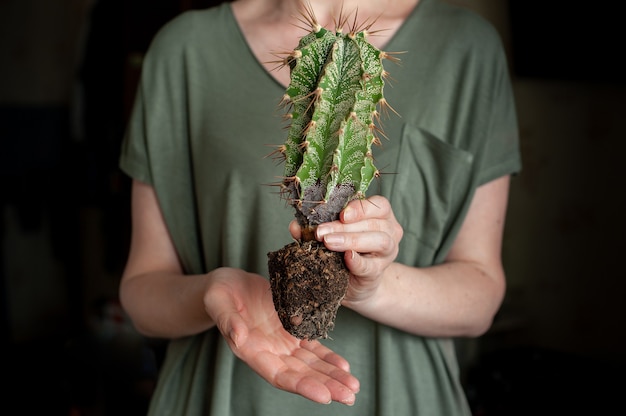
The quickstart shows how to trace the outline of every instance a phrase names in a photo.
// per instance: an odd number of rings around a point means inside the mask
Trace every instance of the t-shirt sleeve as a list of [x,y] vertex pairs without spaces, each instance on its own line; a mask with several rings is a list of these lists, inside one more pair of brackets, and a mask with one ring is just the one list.
[[193,21],[191,14],[182,14],[165,25],[155,36],[143,60],[140,80],[137,89],[133,108],[122,143],[119,164],[121,170],[133,178],[154,186],[158,180],[155,176],[156,172],[168,171],[172,162],[171,155],[176,154],[185,155],[184,151],[173,153],[186,145],[185,119],[186,97],[184,65],[185,41],[189,35],[187,30]]
[[152,180],[148,161],[144,127],[145,123],[145,119],[142,91],[141,85],[139,85],[136,96],[132,114],[123,140],[119,162],[120,169],[132,178],[148,184],[152,184]]
[[519,149],[519,132],[516,108],[506,56],[499,40],[494,37],[495,41],[493,47],[491,68],[486,77],[490,86],[485,110],[487,122],[485,128],[485,137],[480,150],[477,154],[479,170],[477,180],[479,186],[502,176],[517,173],[522,169],[521,157]]

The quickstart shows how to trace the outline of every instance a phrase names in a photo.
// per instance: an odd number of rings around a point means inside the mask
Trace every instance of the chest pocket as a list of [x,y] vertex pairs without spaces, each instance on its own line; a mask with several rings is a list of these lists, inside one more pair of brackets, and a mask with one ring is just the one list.
[[472,194],[471,179],[473,157],[471,153],[453,146],[427,131],[406,123],[402,129],[399,141],[394,144],[394,139],[384,144],[385,149],[377,158],[377,167],[389,166],[382,171],[393,171],[393,175],[383,175],[381,191],[390,201],[397,219],[404,228],[404,236],[400,246],[398,261],[409,265],[424,266],[432,264],[443,247],[450,232],[459,226]]

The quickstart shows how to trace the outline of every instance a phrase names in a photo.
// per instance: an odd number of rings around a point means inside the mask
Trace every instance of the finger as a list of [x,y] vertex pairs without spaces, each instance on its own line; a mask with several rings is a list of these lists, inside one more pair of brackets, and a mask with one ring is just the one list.
[[[403,232],[402,228],[396,219],[391,209],[377,210],[376,213],[381,214],[379,217],[373,216],[369,210],[362,210],[358,209],[353,205],[349,205],[341,212],[341,221],[335,221],[320,224],[316,229],[316,238],[320,240],[326,235],[334,233],[339,233],[382,232],[386,233],[401,239]],[[359,200],[354,203],[361,203]]]
[[[329,404],[333,401],[333,396],[328,387],[315,378],[306,376],[302,377],[296,372],[288,371],[289,372],[282,373],[277,381],[277,387],[300,395],[315,402],[323,404]],[[293,387],[289,386],[293,383]],[[287,385],[282,386],[283,383]]]
[[289,225],[289,230],[293,239],[299,240],[301,237],[301,228],[297,221],[296,220],[292,220]]
[[373,196],[369,198],[351,201],[340,214],[340,218],[343,223],[352,223],[360,221],[366,218],[386,218],[393,214],[389,201],[385,198],[381,196]]
[[320,403],[327,403],[335,401],[349,405],[353,405],[356,397],[354,392],[342,382],[338,380],[347,377],[354,378],[342,370],[323,361],[310,352],[303,349],[298,349],[292,355],[281,357],[287,366],[287,369],[278,373],[276,379],[276,385],[283,389],[293,391],[303,396]]
[[[359,391],[360,385],[359,380],[349,372],[349,364],[345,359],[317,342],[318,346],[312,349],[302,348],[293,355],[296,356],[316,370],[329,376],[342,384],[355,393]],[[302,342],[307,344],[307,341]]]
[[312,371],[300,360],[289,355],[279,356],[266,351],[258,355],[256,362],[259,367],[253,368],[257,372],[274,386],[278,388],[292,393],[296,393],[310,400],[324,404],[329,404],[332,400],[332,395],[329,389],[325,384],[329,377],[324,377],[323,380],[314,376],[316,373]]
[[363,232],[336,232],[324,235],[323,238],[324,243],[328,249],[342,252],[352,250],[361,253],[367,253],[377,257],[393,255],[397,249],[396,242],[389,233],[377,231]]
[[[316,377],[325,383],[331,392],[333,400],[345,403],[354,403],[355,395],[359,390],[360,386],[358,379],[348,372],[326,361],[314,353],[303,348],[294,352],[293,356],[301,361],[312,370],[320,374]],[[323,355],[337,355],[333,353]]]
[[343,371],[350,372],[350,366],[348,361],[327,347],[322,344],[318,341],[313,341],[301,340],[300,346],[306,350],[310,351],[325,361],[343,370]]
[[222,292],[222,296],[213,296],[207,301],[211,306],[211,310],[220,311],[214,318],[215,324],[226,339],[230,347],[234,351],[240,348],[247,340],[249,331],[246,323],[234,298]]
[[226,337],[230,345],[234,352],[246,344],[248,337],[248,327],[241,315],[237,314],[232,314],[228,320],[227,328],[226,331],[222,332]]
[[367,261],[358,253],[353,250],[345,251],[344,259],[346,266],[351,273],[356,276],[365,276],[369,275],[371,271]]
[[344,384],[339,382],[335,379],[330,378],[326,381],[325,386],[330,391],[332,400],[349,406],[353,406],[356,400],[356,396],[355,392],[347,388]]

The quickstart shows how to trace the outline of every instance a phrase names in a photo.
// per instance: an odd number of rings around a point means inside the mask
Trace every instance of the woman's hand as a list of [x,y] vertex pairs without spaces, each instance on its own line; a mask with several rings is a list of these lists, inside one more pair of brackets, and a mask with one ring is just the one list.
[[[482,335],[490,326],[503,298],[506,285],[501,259],[502,238],[510,177],[504,176],[478,187],[469,209],[444,262],[427,267],[414,267],[396,262],[403,230],[397,221],[388,201],[377,195],[369,199],[352,201],[342,212],[339,220],[319,225],[316,236],[331,250],[345,252],[345,262],[351,273],[351,280],[342,305],[371,320],[416,335],[432,337],[473,337]],[[293,222],[290,228],[293,238],[299,238],[299,227]]]
[[[400,241],[403,235],[403,229],[397,221],[388,200],[381,196],[374,196],[368,199],[351,201],[341,213],[338,221],[321,224],[317,227],[316,234],[317,239],[324,242],[325,246],[332,251],[345,252],[345,262],[351,273],[351,279],[344,303],[358,303],[371,298],[375,293],[381,282],[384,272],[394,261],[398,254]],[[299,228],[296,223],[292,222],[290,229],[294,238],[299,238]]]
[[284,330],[273,305],[268,281],[259,275],[248,273],[238,269],[222,268],[213,271],[205,298],[206,309],[236,356],[245,362],[262,377],[275,387],[298,394],[319,403],[328,403],[335,401],[350,405],[354,404],[356,394],[359,389],[359,382],[349,371],[349,365],[347,361],[317,341],[307,341],[297,339]]

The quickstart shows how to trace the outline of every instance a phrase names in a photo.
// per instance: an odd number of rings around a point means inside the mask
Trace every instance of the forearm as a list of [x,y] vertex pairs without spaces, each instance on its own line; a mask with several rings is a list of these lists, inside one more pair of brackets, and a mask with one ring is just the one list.
[[212,327],[214,323],[206,311],[204,304],[204,299],[209,283],[210,275],[184,275],[172,272],[162,271],[154,271],[131,276],[124,276],[120,288],[120,299],[125,310],[128,314],[137,330],[144,335],[157,338],[176,338],[199,333]]
[[424,336],[439,337],[479,336],[489,328],[503,298],[505,286],[503,273],[499,267],[489,270],[474,263],[462,261],[452,261],[426,268],[416,268],[394,263],[386,270],[383,278],[374,295],[367,299],[353,303],[345,300],[343,305],[371,319],[407,332]]

